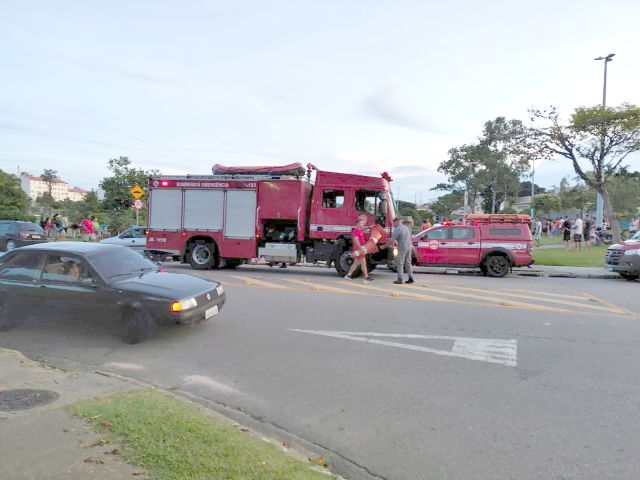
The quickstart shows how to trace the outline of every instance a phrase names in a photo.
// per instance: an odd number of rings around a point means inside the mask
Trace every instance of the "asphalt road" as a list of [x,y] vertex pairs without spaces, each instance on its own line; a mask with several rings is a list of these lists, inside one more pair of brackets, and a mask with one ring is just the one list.
[[162,329],[143,345],[127,346],[117,340],[113,325],[98,325],[89,318],[56,322],[47,318],[28,318],[16,329],[0,334],[0,344],[61,365],[114,371],[179,391],[265,431],[313,449],[323,449],[334,468],[349,478],[480,480],[497,479],[637,479],[640,468],[640,314],[640,282],[518,277],[495,279],[465,275],[418,275],[415,285],[392,286],[393,273],[377,270],[372,284],[338,278],[332,270],[320,268],[269,269],[265,267],[244,267],[236,271],[195,272],[179,266],[181,272],[219,279],[224,283],[229,300],[218,317],[202,326]]

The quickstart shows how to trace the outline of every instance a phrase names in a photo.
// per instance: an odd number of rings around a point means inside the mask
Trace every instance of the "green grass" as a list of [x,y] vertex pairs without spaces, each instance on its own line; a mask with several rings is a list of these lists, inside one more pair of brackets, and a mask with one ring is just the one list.
[[146,469],[149,474],[148,478],[162,480],[166,479],[267,480],[293,479],[308,480],[334,478],[311,469],[310,465],[286,454],[274,445],[250,435],[217,418],[205,414],[200,408],[154,390],[136,390],[78,402],[70,408],[72,413],[83,418],[109,441],[123,441],[123,456],[130,462]]
[[582,249],[580,251],[570,250],[564,250],[564,248],[542,249],[534,249],[532,254],[536,265],[562,266],[595,267],[604,267],[607,246],[592,247],[590,251],[586,251]]

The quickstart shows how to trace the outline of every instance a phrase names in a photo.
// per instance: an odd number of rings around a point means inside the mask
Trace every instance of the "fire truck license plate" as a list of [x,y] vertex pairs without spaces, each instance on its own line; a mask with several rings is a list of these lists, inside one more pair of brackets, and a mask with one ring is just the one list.
[[205,311],[205,320],[210,318],[218,313],[218,306],[213,306]]

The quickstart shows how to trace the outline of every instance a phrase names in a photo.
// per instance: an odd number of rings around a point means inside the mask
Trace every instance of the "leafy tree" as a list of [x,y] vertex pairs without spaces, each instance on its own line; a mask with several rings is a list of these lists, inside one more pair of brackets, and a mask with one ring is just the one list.
[[21,187],[20,180],[17,176],[7,173],[0,169],[0,219],[17,220],[24,220],[28,219],[28,209],[30,204],[30,200]]
[[[567,125],[562,124],[557,108],[551,106],[549,110],[531,109],[532,121],[541,123],[543,126],[529,128],[529,135],[516,143],[544,158],[559,156],[570,160],[577,175],[589,186],[601,194],[604,202],[605,215],[609,218],[613,231],[614,241],[620,241],[620,227],[615,215],[608,188],[608,181],[611,176],[618,172],[624,159],[633,152],[640,150],[640,108],[630,104],[624,104],[618,107],[580,107],[574,110]],[[594,175],[588,175],[590,169]]]
[[534,196],[532,205],[534,212],[538,215],[547,215],[552,212],[556,212],[561,210],[561,201],[559,196],[555,194],[542,194]]
[[147,193],[148,191],[148,177],[160,173],[154,170],[152,171],[147,171],[133,167],[131,162],[128,157],[121,157],[108,160],[108,167],[112,175],[104,178],[100,183],[100,187],[105,191],[105,198],[104,203],[106,208],[111,209],[127,209],[131,208],[134,199],[129,192],[132,187],[137,184]]
[[47,196],[46,194],[42,196],[44,199],[45,204],[41,202],[41,205],[48,207],[49,215],[51,215],[54,201],[52,193],[53,185],[58,178],[58,171],[51,169],[44,169],[41,178],[47,185]]
[[463,205],[464,200],[463,193],[458,191],[455,191],[450,193],[443,195],[436,200],[433,204],[431,208],[433,212],[437,215],[441,217],[450,217],[453,211],[460,209]]
[[[531,181],[521,181],[520,184],[519,191],[517,196],[520,197],[531,196]],[[542,194],[547,192],[546,188],[542,187],[535,183],[534,188],[534,195]]]
[[48,192],[44,192],[44,193],[36,198],[35,203],[37,206],[41,207],[47,211],[49,216],[51,216],[52,210],[56,202],[52,195]]
[[470,204],[475,205],[478,195],[482,195],[485,210],[493,213],[497,212],[500,204],[507,199],[519,193],[521,175],[528,170],[532,152],[520,145],[520,139],[526,136],[526,130],[519,120],[507,120],[503,117],[485,123],[482,134],[477,143],[456,148],[449,150],[449,159],[442,162],[437,170],[447,175],[447,183],[437,185],[434,189],[456,192],[468,191]]

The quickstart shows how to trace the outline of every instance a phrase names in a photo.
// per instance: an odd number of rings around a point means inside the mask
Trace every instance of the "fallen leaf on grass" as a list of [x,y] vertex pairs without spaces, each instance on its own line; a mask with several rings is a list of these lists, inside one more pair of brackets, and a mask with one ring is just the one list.
[[68,433],[69,431],[69,429],[63,429],[63,432]]
[[145,475],[145,472],[133,472],[132,475],[135,476],[141,476]]
[[313,458],[309,458],[309,461],[317,465],[321,466],[325,468],[328,468],[328,464],[324,456],[321,455]]
[[240,428],[241,431],[244,432],[249,432],[249,429],[242,427],[244,428]]
[[112,423],[106,420],[101,422],[100,421],[100,425],[103,427],[107,427],[105,428],[111,427]]
[[282,446],[286,449],[289,449],[290,447],[288,443],[287,442],[283,442]]
[[105,445],[109,443],[109,441],[103,438],[102,438],[93,443],[85,445],[83,448],[92,448],[97,446],[101,446]]
[[108,454],[115,455],[116,455],[120,453],[118,448],[112,449],[114,450],[104,452],[105,455],[110,455]]

